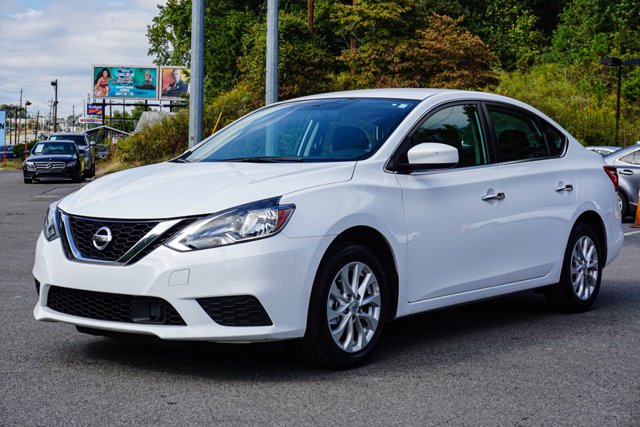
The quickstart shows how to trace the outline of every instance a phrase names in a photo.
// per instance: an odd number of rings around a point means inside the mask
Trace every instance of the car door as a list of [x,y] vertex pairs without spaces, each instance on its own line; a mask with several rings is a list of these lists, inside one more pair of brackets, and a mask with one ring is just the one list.
[[628,196],[629,202],[637,206],[638,204],[638,193],[640,190],[640,146],[638,149],[615,160],[614,165],[618,172],[620,182],[620,186]]
[[506,177],[508,197],[507,202],[509,210],[508,253],[509,283],[541,277],[549,273],[555,264],[562,261],[576,203],[576,176],[567,165],[564,155],[566,140],[564,134],[532,113],[517,107],[487,102],[486,107],[497,156]]
[[406,152],[413,146],[426,142],[442,143],[454,146],[459,151],[459,164],[453,168],[418,171],[396,174],[402,190],[408,238],[407,242],[409,301],[414,302],[506,283],[508,209],[505,201],[506,181],[499,167],[492,164],[485,133],[482,129],[480,103],[466,102],[443,106],[430,113],[414,130],[399,149],[399,162],[406,161]]

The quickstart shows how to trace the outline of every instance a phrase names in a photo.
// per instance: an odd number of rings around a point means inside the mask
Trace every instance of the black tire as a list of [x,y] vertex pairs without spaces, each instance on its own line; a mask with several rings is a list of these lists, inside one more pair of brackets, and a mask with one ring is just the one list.
[[[586,311],[592,306],[596,299],[600,288],[604,261],[603,256],[602,243],[597,235],[589,225],[581,223],[575,225],[570,235],[564,257],[560,282],[547,288],[545,292],[545,296],[552,307],[559,310],[573,313]],[[586,247],[594,249],[595,253],[591,255],[591,259],[584,262],[580,260],[580,255]],[[579,277],[584,277],[584,281],[580,282]],[[574,279],[577,283],[577,290],[574,284]],[[593,261],[597,261],[597,265],[593,265]],[[594,279],[593,275],[598,275]]]
[[[315,279],[310,301],[306,333],[300,345],[304,357],[313,364],[335,369],[347,369],[362,366],[374,352],[385,330],[389,312],[390,293],[386,275],[381,263],[371,251],[362,245],[349,242],[344,242],[330,249],[321,263]],[[353,274],[355,264],[363,271],[357,278],[363,278],[370,272],[376,280],[368,285],[364,296],[349,296],[350,302],[346,300],[341,301],[329,296],[330,289],[336,284],[335,290],[341,291],[338,285],[342,286],[342,279],[338,277],[343,267]],[[344,332],[336,338],[339,342],[344,337],[345,347],[357,337],[360,343],[350,350],[340,347],[332,336],[330,322],[328,315],[329,308],[332,304],[337,308],[339,304],[345,304],[344,310],[338,310],[340,318],[333,319],[337,331],[344,320]],[[378,313],[378,320],[374,326],[367,318]],[[373,301],[376,295],[379,295],[379,303],[360,304],[360,302]]]
[[28,178],[24,177],[23,180],[24,180],[24,184],[31,184],[33,182],[31,178]]
[[83,181],[84,179],[84,174],[81,173],[81,174],[71,179],[75,183],[79,183]]
[[624,220],[629,214],[629,206],[628,199],[625,194],[622,190],[618,190],[618,201],[621,207],[621,218]]

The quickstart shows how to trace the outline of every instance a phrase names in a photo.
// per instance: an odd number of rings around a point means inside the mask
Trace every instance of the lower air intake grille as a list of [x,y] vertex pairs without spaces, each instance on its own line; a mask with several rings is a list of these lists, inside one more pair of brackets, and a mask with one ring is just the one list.
[[70,315],[98,320],[131,323],[139,323],[181,326],[187,325],[174,307],[166,301],[160,298],[136,296],[79,290],[53,286],[48,291],[47,307],[58,312]]
[[244,295],[242,296],[235,296],[204,298],[197,299],[197,301],[208,315],[217,323],[224,326],[271,326],[272,322],[262,305],[255,296]]

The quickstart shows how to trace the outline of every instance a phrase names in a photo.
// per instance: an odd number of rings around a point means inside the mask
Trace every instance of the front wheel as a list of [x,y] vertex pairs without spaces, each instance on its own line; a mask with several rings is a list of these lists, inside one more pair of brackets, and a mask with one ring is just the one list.
[[344,369],[360,366],[372,355],[380,340],[385,328],[389,311],[389,288],[384,270],[376,255],[364,246],[353,243],[343,243],[329,252],[321,264],[314,283],[310,301],[307,329],[302,345],[305,357],[313,363],[326,367]]
[[32,179],[30,178],[28,178],[24,177],[23,179],[25,184],[30,184],[32,183]]
[[545,295],[552,307],[569,312],[579,312],[588,310],[595,301],[600,287],[603,266],[602,249],[602,243],[591,227],[586,224],[577,224],[571,232],[565,253],[560,282],[546,289]]

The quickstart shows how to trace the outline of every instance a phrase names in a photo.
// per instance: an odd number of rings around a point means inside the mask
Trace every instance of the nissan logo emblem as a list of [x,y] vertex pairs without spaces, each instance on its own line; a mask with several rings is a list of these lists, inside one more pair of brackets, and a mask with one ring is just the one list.
[[98,250],[104,250],[108,246],[112,239],[112,235],[111,231],[108,227],[104,226],[99,229],[95,233],[92,238],[93,246]]

